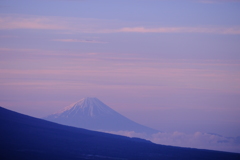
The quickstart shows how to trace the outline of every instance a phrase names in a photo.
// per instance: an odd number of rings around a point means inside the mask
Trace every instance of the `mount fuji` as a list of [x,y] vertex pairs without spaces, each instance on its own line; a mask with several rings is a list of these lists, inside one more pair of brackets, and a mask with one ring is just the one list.
[[137,133],[143,133],[150,134],[157,133],[158,131],[154,129],[144,126],[133,121],[125,117],[112,109],[96,98],[92,98],[88,97],[88,98],[81,99],[81,100],[67,107],[63,110],[57,113],[44,117],[44,119],[50,121],[65,125],[88,129],[92,130],[103,131],[114,131],[112,132],[121,131],[133,131]]

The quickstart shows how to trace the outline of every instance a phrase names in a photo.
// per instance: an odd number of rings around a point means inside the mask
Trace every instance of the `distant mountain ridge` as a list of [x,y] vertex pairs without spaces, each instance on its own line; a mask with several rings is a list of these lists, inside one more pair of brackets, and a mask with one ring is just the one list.
[[96,98],[88,97],[89,98],[84,98],[77,102],[67,107],[63,110],[54,114],[53,114],[43,118],[47,120],[61,124],[77,127],[82,128],[93,130],[104,131],[133,131],[139,133],[145,133],[150,134],[157,133],[158,131],[154,129],[141,125],[129,119],[115,111]]

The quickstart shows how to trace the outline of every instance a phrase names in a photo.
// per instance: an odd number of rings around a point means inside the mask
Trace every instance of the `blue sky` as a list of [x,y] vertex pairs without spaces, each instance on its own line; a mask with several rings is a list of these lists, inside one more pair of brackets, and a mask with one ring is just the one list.
[[185,134],[204,133],[213,133],[235,137],[240,136],[240,44],[240,1],[234,0],[108,0],[1,0],[0,6],[0,105],[7,108],[37,117],[42,117],[58,110],[84,97],[97,97],[115,110],[140,123],[162,131],[171,132],[180,132]]

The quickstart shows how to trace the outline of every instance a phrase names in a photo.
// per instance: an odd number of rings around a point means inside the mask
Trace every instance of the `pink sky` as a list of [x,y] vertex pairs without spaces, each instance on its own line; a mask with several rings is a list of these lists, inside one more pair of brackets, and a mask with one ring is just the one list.
[[33,116],[42,117],[57,111],[74,102],[85,97],[96,97],[120,113],[137,122],[162,131],[171,132],[168,138],[174,133],[181,133],[191,138],[195,133],[210,136],[206,133],[215,133],[226,136],[240,137],[240,16],[240,1],[210,0],[173,0],[169,1],[129,0],[118,1],[102,0],[78,1],[56,0],[24,0],[20,1],[14,0],[0,1],[0,106]]

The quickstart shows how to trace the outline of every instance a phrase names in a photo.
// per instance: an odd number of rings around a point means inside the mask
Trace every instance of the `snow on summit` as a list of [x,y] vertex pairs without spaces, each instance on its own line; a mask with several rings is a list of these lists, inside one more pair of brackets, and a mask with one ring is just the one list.
[[102,115],[107,114],[114,114],[111,112],[116,112],[109,107],[103,103],[98,99],[94,97],[86,97],[88,98],[84,98],[66,107],[63,111],[59,112],[58,111],[58,115],[64,116],[66,117],[79,116],[88,116],[93,117]]

